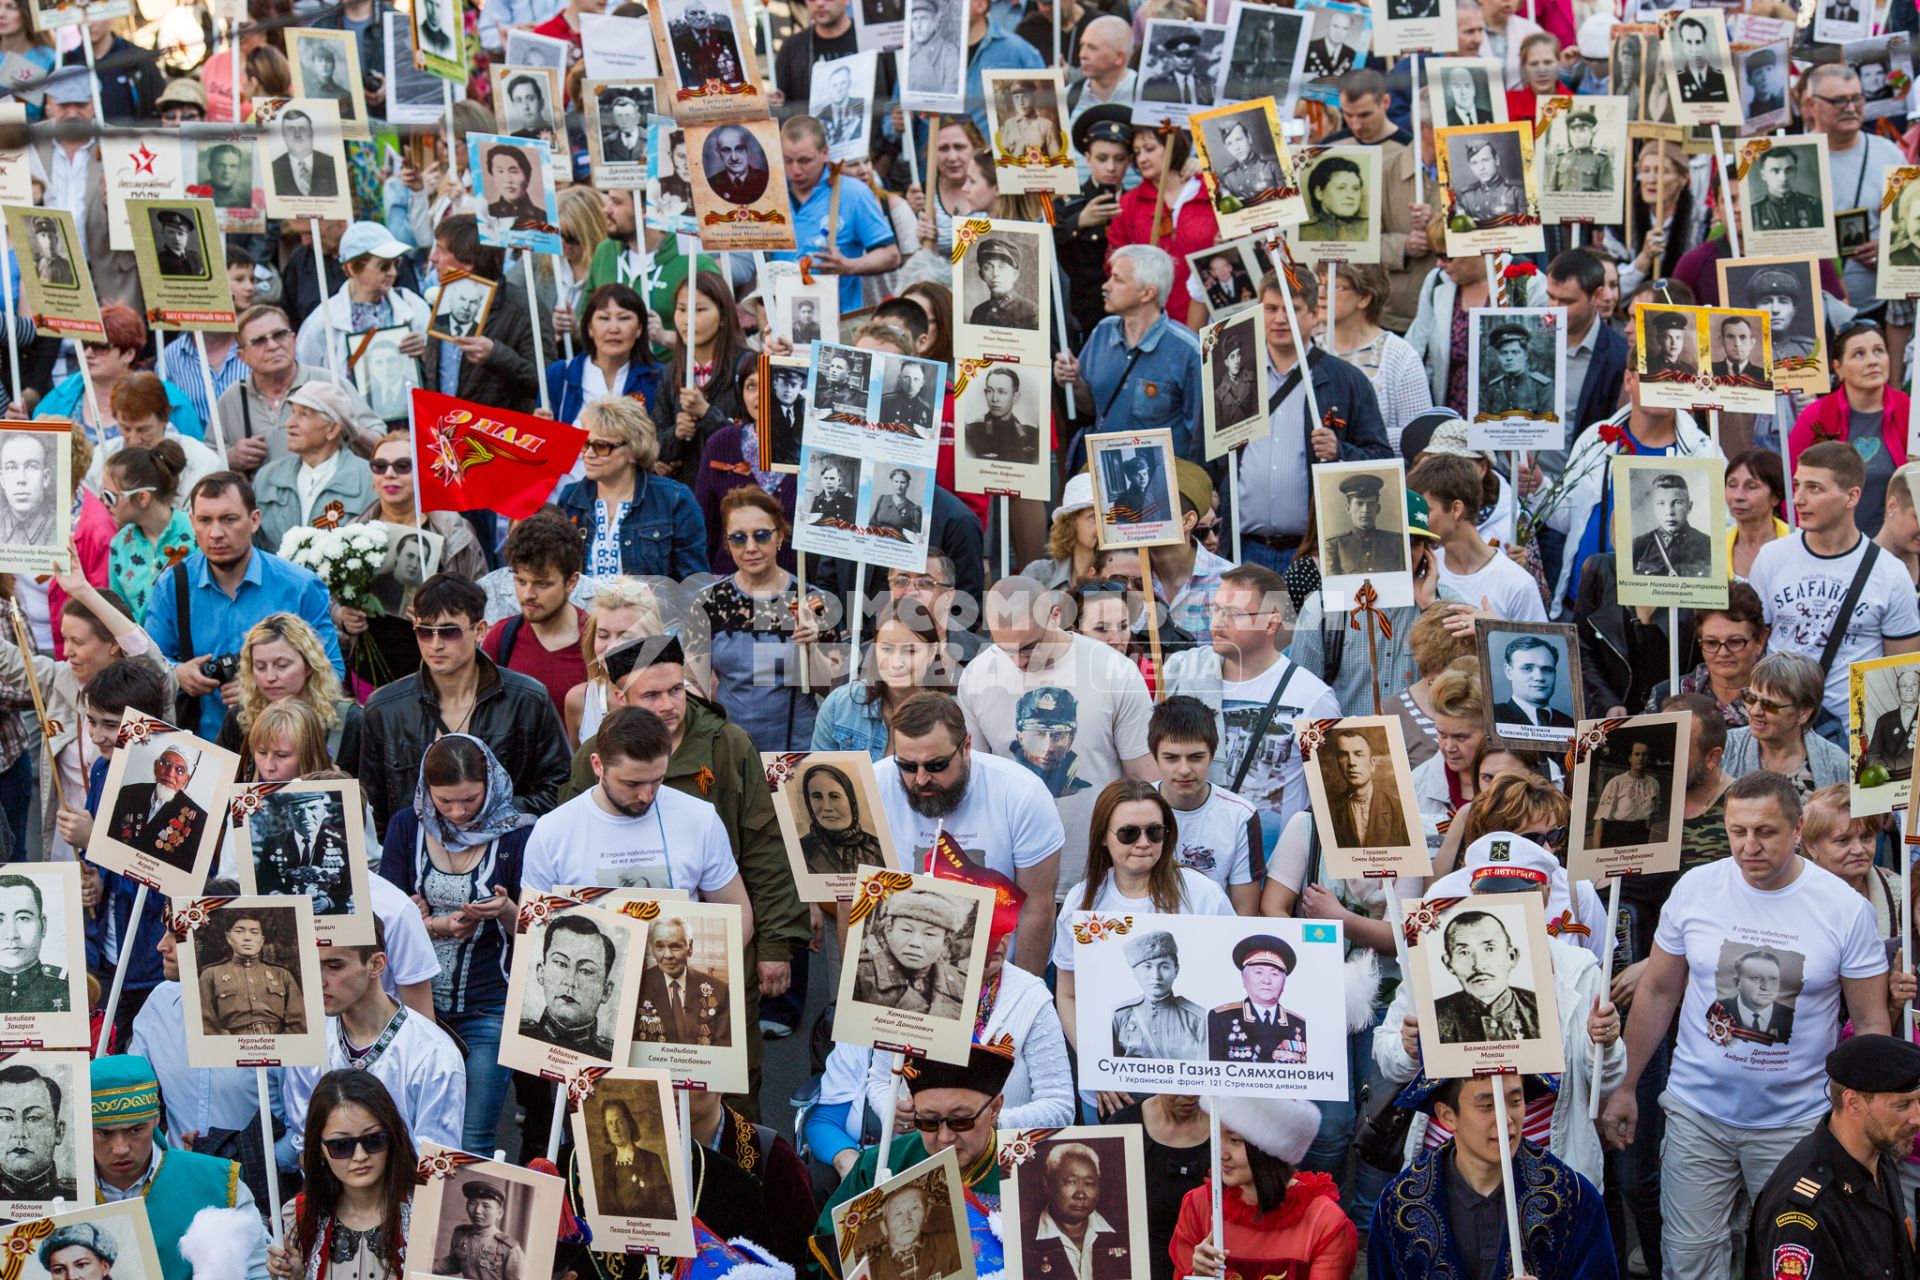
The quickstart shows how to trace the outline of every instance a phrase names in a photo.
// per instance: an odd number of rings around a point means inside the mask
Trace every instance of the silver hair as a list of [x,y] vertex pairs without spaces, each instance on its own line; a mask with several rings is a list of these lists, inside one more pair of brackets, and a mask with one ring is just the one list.
[[1825,79],[1842,78],[1858,79],[1858,74],[1854,67],[1844,62],[1832,62],[1818,64],[1808,72],[1802,82],[1805,92],[1814,93]]
[[1061,1163],[1068,1159],[1079,1158],[1090,1164],[1097,1175],[1101,1168],[1099,1157],[1093,1149],[1085,1144],[1074,1142],[1057,1144],[1049,1150],[1043,1166],[1044,1177],[1051,1179]]
[[1825,687],[1825,673],[1815,661],[1801,654],[1782,652],[1768,655],[1756,664],[1748,679],[1749,686],[1757,690],[1763,687],[1788,701],[1798,709],[1817,709],[1823,702]]
[[1174,277],[1174,264],[1171,255],[1156,246],[1141,244],[1125,246],[1114,251],[1111,262],[1115,266],[1122,261],[1131,262],[1136,282],[1140,287],[1153,290],[1157,301],[1164,307],[1171,291]]

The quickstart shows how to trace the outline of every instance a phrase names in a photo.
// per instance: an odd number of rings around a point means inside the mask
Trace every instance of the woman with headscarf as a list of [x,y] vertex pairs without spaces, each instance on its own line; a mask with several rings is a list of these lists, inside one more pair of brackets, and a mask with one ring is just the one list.
[[801,849],[807,868],[816,874],[851,873],[861,866],[885,866],[878,838],[861,827],[859,797],[850,776],[838,766],[817,763],[802,773],[801,786],[809,821],[809,832],[801,838]]
[[522,853],[532,829],[532,817],[514,808],[514,786],[503,765],[478,737],[452,733],[435,741],[424,753],[412,806],[396,811],[386,829],[379,873],[411,896],[419,908],[441,966],[432,986],[436,1014],[463,1044],[469,1085],[461,1146],[468,1151],[491,1151],[510,1072],[498,1064],[499,1031],[505,1014],[510,930],[521,886]]

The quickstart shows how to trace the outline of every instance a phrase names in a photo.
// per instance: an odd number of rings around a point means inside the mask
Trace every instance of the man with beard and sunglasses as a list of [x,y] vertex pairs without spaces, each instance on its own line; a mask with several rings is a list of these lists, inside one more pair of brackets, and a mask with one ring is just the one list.
[[946,694],[926,690],[907,699],[893,715],[894,755],[876,765],[876,777],[895,847],[913,869],[923,868],[938,830],[953,838],[970,859],[1011,878],[1027,895],[1013,946],[1013,962],[1033,974],[1044,974],[1050,947],[1060,851],[1066,839],[1056,804],[1036,775],[1015,761],[975,750],[960,705]]

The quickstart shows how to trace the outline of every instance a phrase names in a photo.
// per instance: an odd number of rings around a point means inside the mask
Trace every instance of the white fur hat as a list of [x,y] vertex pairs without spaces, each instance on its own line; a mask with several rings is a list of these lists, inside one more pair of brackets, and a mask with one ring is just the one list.
[[1237,1097],[1211,1099],[1210,1110],[1217,1114],[1222,1126],[1233,1131],[1251,1146],[1291,1166],[1297,1167],[1317,1134],[1321,1118],[1319,1110],[1311,1103],[1297,1100]]

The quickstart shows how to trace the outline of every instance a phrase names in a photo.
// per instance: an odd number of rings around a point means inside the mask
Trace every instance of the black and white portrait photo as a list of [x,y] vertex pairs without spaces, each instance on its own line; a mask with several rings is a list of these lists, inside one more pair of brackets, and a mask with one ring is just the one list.
[[466,276],[442,284],[436,300],[435,310],[428,329],[428,336],[447,339],[479,336],[483,331],[496,289],[495,283],[477,276]]
[[872,529],[889,529],[911,541],[917,541],[927,530],[926,516],[930,495],[921,474],[903,464],[877,463],[872,470],[873,480],[866,526]]
[[553,72],[545,68],[527,67],[493,67],[494,89],[501,131],[515,138],[545,141],[552,139],[555,129],[555,101]]
[[1711,372],[1716,380],[1734,386],[1771,391],[1771,377],[1762,347],[1764,318],[1716,309],[1709,312],[1710,356]]
[[924,1014],[933,1019],[971,1019],[966,965],[980,921],[978,905],[963,897],[930,888],[916,887],[891,893],[868,917],[850,989],[855,1002]]
[[1543,189],[1551,192],[1596,193],[1610,190],[1614,183],[1613,155],[1597,146],[1598,116],[1593,107],[1577,106],[1555,121],[1562,131],[1560,137],[1550,142],[1546,149]]
[[860,458],[817,450],[804,451],[802,487],[799,502],[799,517],[803,522],[815,524],[834,523],[850,528],[858,525],[858,495],[861,465]]
[[1562,329],[1551,324],[1552,316],[1526,315],[1500,318],[1482,327],[1478,408],[1481,415],[1520,417],[1539,421],[1557,414],[1556,374]]
[[1641,377],[1655,380],[1690,381],[1700,373],[1701,365],[1695,312],[1692,308],[1640,309],[1639,318],[1644,338],[1641,347]]
[[1329,3],[1310,7],[1312,17],[1303,72],[1309,79],[1334,80],[1364,63],[1367,50],[1370,15],[1366,8],[1345,4]]
[[[1720,262],[1719,269],[1722,300],[1728,308],[1766,311],[1772,357],[1776,366],[1788,360],[1804,360],[1815,355],[1819,347],[1817,337],[1824,329],[1817,265],[1810,259],[1785,259],[1774,261]],[[1776,381],[1781,388],[1813,384],[1804,376],[1776,370]],[[1920,201],[1908,200],[1907,207],[1917,234],[1920,230]],[[1811,367],[1820,387],[1829,386],[1823,360]],[[1920,267],[1920,244],[1916,244],[1912,257],[1914,266]],[[1898,253],[1889,260],[1899,266]]]
[[1235,5],[1229,23],[1226,67],[1221,96],[1222,102],[1251,101],[1282,91],[1288,96],[1281,108],[1285,111],[1297,90],[1306,53],[1309,16],[1299,11],[1261,5]]
[[1874,767],[1885,770],[1888,781],[1904,781],[1912,778],[1916,738],[1920,731],[1920,665],[1902,664],[1865,670],[1855,667],[1852,675],[1861,685],[1862,728],[1867,738],[1860,755],[1856,781],[1861,781],[1859,775]]
[[662,1220],[683,1216],[670,1174],[670,1148],[666,1137],[667,1123],[660,1099],[661,1087],[655,1080],[602,1078],[580,1108],[586,1140],[582,1163],[591,1165],[595,1207],[600,1216]]
[[1749,129],[1759,131],[1787,118],[1788,51],[1785,43],[1735,51],[1734,55],[1742,112]]
[[1210,311],[1215,314],[1256,299],[1253,274],[1249,270],[1242,254],[1236,249],[1225,248],[1205,251],[1188,257],[1192,275],[1191,292],[1196,286],[1203,292]]
[[[69,976],[71,962],[68,944],[74,936],[69,912],[72,889],[68,876],[25,864],[0,872],[0,997],[9,1013],[66,1013],[85,1005],[74,1003]],[[8,1198],[0,1180],[0,1201]],[[0,1158],[0,1175],[5,1173],[5,1161]]]
[[217,208],[246,209],[252,207],[255,189],[253,173],[253,149],[251,144],[244,147],[233,142],[221,142],[199,148],[196,158],[196,176],[198,184],[207,188],[209,197]]
[[1264,105],[1256,104],[1239,111],[1205,118],[1200,125],[1209,160],[1222,190],[1242,204],[1257,204],[1271,199],[1286,185],[1286,175],[1280,163]]
[[1505,905],[1471,897],[1444,921],[1431,959],[1439,960],[1440,973],[1433,973],[1437,1038],[1444,1044],[1506,1043],[1539,1039],[1543,1033],[1540,1002],[1534,986],[1535,975],[1526,935]]
[[1144,1198],[1144,1178],[1130,1186],[1127,1139],[1118,1133],[1089,1128],[1040,1139],[1032,1156],[1017,1166],[1010,1178],[1003,1175],[1003,1188],[1012,1182],[1017,1209],[1019,1274],[1043,1277],[1074,1276],[1090,1280],[1132,1280],[1139,1264],[1133,1230],[1137,1215],[1129,1200]]
[[388,537],[387,557],[376,573],[373,582],[374,595],[391,616],[402,616],[411,605],[413,593],[440,568],[446,539],[432,529],[383,521],[381,526]]
[[341,121],[351,123],[361,118],[356,109],[356,68],[350,64],[356,60],[349,49],[350,35],[305,30],[288,34],[294,61],[299,73],[295,87],[296,97],[332,100],[338,106]]
[[1504,85],[1499,82],[1501,71],[1498,63],[1489,59],[1448,60],[1434,70],[1430,95],[1433,103],[1433,119],[1440,127],[1455,127],[1506,122]]
[[903,100],[909,110],[955,110],[964,100],[966,30],[968,22],[964,0],[907,0],[907,34]]
[[625,937],[605,928],[595,917],[574,910],[554,916],[536,935],[522,935],[522,945],[538,948],[531,981],[524,992],[518,1034],[596,1061],[610,1062],[614,1059],[616,1012],[613,999],[619,987]]
[[29,250],[34,266],[33,274],[41,289],[70,290],[78,287],[78,277],[73,264],[74,258],[63,224],[56,218],[41,216],[28,219],[30,239]]
[[[1145,44],[1141,57],[1134,117],[1137,122],[1161,115],[1176,118],[1217,104],[1217,86],[1225,44],[1225,27],[1167,19],[1150,19],[1147,25]],[[1179,109],[1171,113],[1165,110],[1168,103]]]
[[635,1041],[722,1048],[732,1043],[731,986],[725,921],[711,917],[684,917],[672,914],[670,907],[649,924],[634,1032]]
[[769,161],[765,149],[749,130],[739,125],[724,125],[709,134],[701,148],[700,161],[707,185],[721,199],[734,205],[751,205],[765,196],[770,179]]
[[[1813,38],[1823,43],[1842,44],[1858,41],[1870,36],[1876,29],[1876,7],[1868,0],[1817,0],[1814,9]],[[1854,65],[1850,56],[1842,53],[1849,65]]]
[[770,438],[767,465],[774,470],[796,471],[799,465],[802,437],[807,411],[807,370],[775,365],[771,372]]
[[1115,1006],[1111,1026],[1112,1053],[1117,1057],[1159,1060],[1197,1061],[1206,1059],[1209,1009],[1173,990],[1182,970],[1178,939],[1163,929],[1138,934],[1124,942],[1124,956],[1140,994]]
[[1170,437],[1159,433],[1142,433],[1137,436],[1092,437],[1089,442],[1090,462],[1096,481],[1095,503],[1102,545],[1146,545],[1164,539],[1179,517],[1178,497],[1175,491]]
[[301,940],[292,908],[247,906],[218,909],[192,932],[202,1034],[216,1037],[305,1035],[309,1030],[305,992],[299,977]]
[[[1526,190],[1524,154],[1518,132],[1510,131],[1449,136],[1446,141],[1455,211],[1466,215],[1479,229],[1501,218],[1528,214],[1529,209]],[[1531,129],[1531,123],[1521,123],[1517,128]]]
[[1586,845],[1595,850],[1665,842],[1672,824],[1674,791],[1671,775],[1677,758],[1684,760],[1684,745],[1677,722],[1625,725],[1610,732],[1604,744],[1591,755],[1590,795],[1594,797],[1589,815],[1574,814],[1585,822]]
[[[422,385],[418,362],[412,357],[401,352],[399,344],[411,334],[412,330],[403,326],[379,330],[371,336],[353,364],[354,385],[378,417],[389,422],[405,420],[408,416],[411,392]],[[363,335],[354,335],[356,344]]]
[[1398,473],[1389,469],[1380,471],[1354,471],[1339,476],[1333,483],[1323,484],[1317,497],[1323,499],[1322,523],[1328,534],[1323,543],[1326,571],[1331,576],[1360,575],[1375,577],[1407,571],[1404,492],[1399,483]]
[[1860,79],[1862,96],[1866,99],[1864,117],[1867,121],[1903,114],[1906,94],[1904,89],[1912,83],[1912,61],[1909,36],[1904,32],[1892,32],[1865,40],[1850,42],[1842,49],[1845,61],[1856,68]]
[[810,114],[819,121],[825,134],[830,158],[867,155],[869,123],[872,117],[872,97],[878,54],[866,52],[821,62],[814,69],[811,83]]
[[1700,527],[1710,510],[1709,504],[1689,490],[1696,476],[1678,471],[1663,471],[1653,468],[1638,468],[1629,473],[1630,528],[1636,531],[1631,544],[1632,571],[1638,575],[1656,577],[1706,578],[1715,574],[1712,538]]
[[1718,14],[1710,9],[1688,13],[1676,22],[1666,36],[1666,53],[1671,65],[1670,71],[1677,103],[1687,105],[1709,105],[1728,104],[1731,100],[1729,83],[1730,61]]
[[744,67],[731,8],[722,0],[658,0],[665,17],[674,64],[681,85],[691,87],[715,81],[724,86],[743,84]]
[[60,518],[65,508],[65,490],[60,471],[60,452],[67,433],[22,425],[11,427],[0,426],[0,518],[0,548],[27,554],[64,552],[66,539]]
[[1842,256],[1849,256],[1856,249],[1868,243],[1871,238],[1871,223],[1869,211],[1865,209],[1855,209],[1836,212],[1834,222],[1839,251]]
[[0,1130],[9,1135],[6,1147],[0,1154],[0,1205],[40,1204],[49,1214],[77,1203],[79,1183],[76,1173],[79,1133],[73,1122],[73,1105],[87,1094],[85,1072],[76,1073],[71,1056],[30,1052],[11,1055],[0,1071]]
[[822,340],[824,335],[822,326],[820,302],[815,297],[799,296],[792,299],[790,306],[790,339],[795,346],[801,348]]
[[852,414],[865,421],[873,369],[873,354],[867,351],[838,345],[822,347],[818,362],[813,366],[815,415]]
[[433,58],[451,60],[458,56],[456,41],[460,26],[455,17],[455,5],[449,0],[417,0],[412,7],[415,40],[422,53]]
[[1794,1031],[1795,1003],[1804,983],[1806,955],[1776,946],[1759,946],[1733,939],[1724,940],[1715,972],[1716,999],[1707,1009],[1708,1032],[1763,1045],[1787,1045]]
[[1332,842],[1344,848],[1393,848],[1407,845],[1418,827],[1409,828],[1409,817],[1403,805],[1386,733],[1382,727],[1335,725],[1313,757],[1310,765],[1320,773],[1332,819]]
[[1815,146],[1779,143],[1760,155],[1747,175],[1743,214],[1748,225],[1758,231],[1802,230],[1822,225],[1826,217],[1819,183],[1821,176]]
[[1571,739],[1579,717],[1580,679],[1577,648],[1570,630],[1554,624],[1515,624],[1486,621],[1476,629],[1482,654],[1483,696],[1492,733],[1497,738],[1536,748],[1542,743],[1565,743]]
[[1627,98],[1629,121],[1639,121],[1644,114],[1648,71],[1648,57],[1647,46],[1640,33],[1629,32],[1619,34],[1613,39],[1608,64],[1608,92]]
[[[270,166],[273,192],[284,199],[328,199],[340,196],[339,172],[335,156],[320,149],[316,117],[310,109],[293,107],[279,113],[269,129],[269,147],[273,154]],[[337,132],[333,138],[334,146],[338,147]]]
[[904,424],[920,439],[927,439],[934,430],[937,400],[940,388],[941,368],[938,364],[902,356],[880,355],[877,372],[882,389],[877,421]]
[[967,323],[978,326],[1037,332],[1040,326],[1040,311],[1036,300],[1042,287],[1039,268],[1040,250],[1036,237],[1002,231],[986,235],[968,251],[966,262],[974,279],[961,281],[960,295],[965,301]]
[[647,84],[619,83],[600,87],[594,96],[597,107],[600,156],[605,164],[642,166],[646,163],[649,124],[648,119],[655,109],[654,87]]
[[1257,318],[1250,314],[1245,318],[1229,323],[1218,329],[1218,338],[1207,356],[1211,385],[1211,411],[1215,417],[1215,431],[1226,431],[1252,417],[1265,417],[1265,406],[1257,390],[1256,362],[1266,357],[1260,348]]
[[564,75],[570,61],[570,44],[567,40],[539,34],[531,29],[510,28],[504,31],[505,49],[504,65],[511,67],[535,67],[551,69]]

